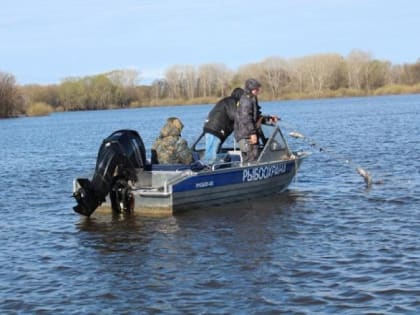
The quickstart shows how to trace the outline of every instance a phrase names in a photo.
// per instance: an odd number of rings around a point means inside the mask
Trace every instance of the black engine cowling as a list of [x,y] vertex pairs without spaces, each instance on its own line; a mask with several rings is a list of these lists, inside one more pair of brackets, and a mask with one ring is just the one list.
[[[78,213],[88,216],[90,216],[101,203],[105,201],[107,194],[111,192],[111,197],[118,200],[112,200],[112,206],[114,211],[121,211],[123,202],[127,203],[131,202],[129,192],[126,186],[129,181],[133,182],[137,181],[137,171],[145,169],[146,157],[144,144],[139,134],[133,130],[119,130],[114,132],[108,137],[104,139],[99,150],[94,174],[91,180],[84,178],[80,178],[76,179],[76,184],[78,188],[73,194],[78,204],[73,209]],[[124,196],[120,195],[124,192]]]

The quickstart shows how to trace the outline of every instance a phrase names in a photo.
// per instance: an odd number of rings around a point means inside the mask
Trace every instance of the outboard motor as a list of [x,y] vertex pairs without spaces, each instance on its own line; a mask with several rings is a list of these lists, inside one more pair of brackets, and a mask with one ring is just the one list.
[[99,206],[105,201],[105,197],[110,193],[111,204],[114,211],[121,212],[121,210],[130,210],[134,203],[134,198],[131,192],[131,184],[137,181],[137,177],[136,172],[144,169],[146,158],[145,148],[142,140],[139,134],[133,130],[119,130],[114,132],[108,137],[104,139],[99,150],[94,174],[92,180],[85,178],[79,178],[75,180],[75,190],[73,195],[77,202],[74,211],[83,215],[90,216],[95,210]]

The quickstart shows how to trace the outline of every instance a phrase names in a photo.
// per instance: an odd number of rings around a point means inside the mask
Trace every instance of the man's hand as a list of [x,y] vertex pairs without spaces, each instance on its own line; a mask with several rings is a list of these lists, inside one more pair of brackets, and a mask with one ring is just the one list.
[[250,135],[249,139],[249,143],[252,144],[257,144],[258,138],[257,140],[257,135],[255,134],[251,134],[253,135]]
[[272,115],[271,117],[270,115],[269,122],[273,124],[277,123],[280,119],[281,118],[275,115]]

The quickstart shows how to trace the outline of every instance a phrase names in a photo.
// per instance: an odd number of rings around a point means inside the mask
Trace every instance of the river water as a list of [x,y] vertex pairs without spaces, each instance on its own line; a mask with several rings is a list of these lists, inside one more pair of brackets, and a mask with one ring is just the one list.
[[[290,146],[313,151],[312,155],[304,162],[296,179],[285,193],[268,198],[189,212],[170,217],[156,218],[126,215],[95,214],[90,220],[73,212],[72,181],[75,177],[93,173],[100,142],[114,130],[128,128],[139,130],[148,149],[168,116],[179,116],[185,124],[183,136],[191,143],[198,134],[211,105],[58,113],[43,117],[0,120],[0,190],[0,207],[2,218],[0,222],[0,314],[349,314],[419,314],[420,307],[420,95],[398,96],[271,102],[261,103],[264,112],[281,116],[286,131],[297,130],[311,142],[288,138]],[[372,174],[374,184],[368,189],[354,167],[361,166]]]

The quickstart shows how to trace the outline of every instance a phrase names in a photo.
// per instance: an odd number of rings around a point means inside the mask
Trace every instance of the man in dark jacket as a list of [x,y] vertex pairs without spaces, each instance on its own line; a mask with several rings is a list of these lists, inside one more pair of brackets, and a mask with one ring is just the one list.
[[261,107],[259,106],[257,97],[261,90],[261,85],[256,79],[248,79],[245,83],[245,93],[240,99],[235,118],[234,131],[235,139],[239,144],[242,155],[243,162],[252,162],[257,160],[259,153],[260,127],[261,123],[276,123],[280,119],[276,116],[263,116],[261,112]]
[[233,131],[235,115],[239,101],[244,92],[243,88],[235,88],[232,92],[231,96],[221,99],[213,108],[209,113],[203,129],[204,133],[205,133],[206,147],[205,155],[203,160],[207,163],[211,164],[215,161],[219,147]]

